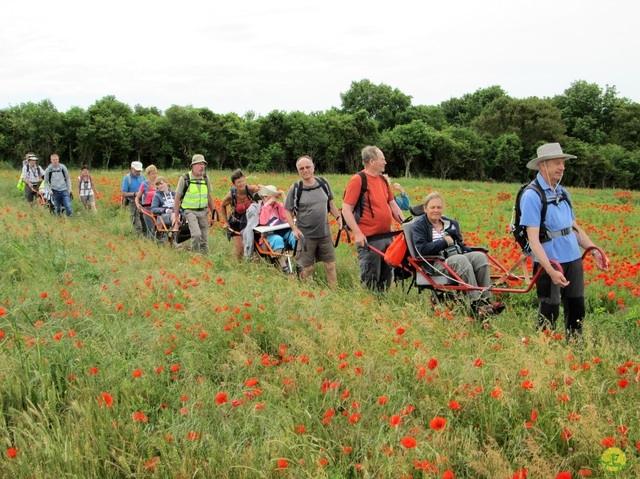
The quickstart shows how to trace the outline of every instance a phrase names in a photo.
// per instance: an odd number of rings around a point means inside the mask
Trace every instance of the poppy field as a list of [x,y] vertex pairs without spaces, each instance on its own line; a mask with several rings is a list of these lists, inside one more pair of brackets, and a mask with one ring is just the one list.
[[[97,214],[82,211],[76,199],[72,221],[29,207],[16,187],[17,171],[0,170],[0,477],[33,478],[399,478],[637,478],[640,472],[640,192],[569,188],[579,223],[612,260],[609,272],[598,271],[591,256],[585,258],[587,316],[582,341],[567,344],[561,331],[535,330],[536,293],[502,295],[508,310],[485,325],[471,320],[463,307],[432,307],[428,295],[399,283],[381,297],[360,288],[354,247],[343,237],[337,249],[338,288],[328,288],[321,264],[313,281],[300,282],[259,261],[237,263],[220,224],[212,226],[208,258],[134,236],[126,210],[119,208],[122,171],[93,172],[99,193]],[[436,189],[446,200],[445,214],[459,220],[467,244],[487,246],[503,264],[512,264],[520,254],[507,230],[518,185],[411,179],[400,180],[414,205]],[[272,184],[286,190],[296,179],[295,175],[249,174],[248,183]],[[217,204],[230,187],[229,172],[209,171]],[[348,176],[328,175],[339,207]],[[161,172],[175,188],[180,172]]]

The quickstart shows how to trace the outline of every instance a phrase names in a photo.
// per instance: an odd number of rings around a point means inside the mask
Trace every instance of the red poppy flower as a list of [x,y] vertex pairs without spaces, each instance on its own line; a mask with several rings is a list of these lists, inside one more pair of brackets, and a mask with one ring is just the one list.
[[451,410],[456,411],[460,410],[461,408],[460,402],[453,400],[449,402],[449,406]]
[[245,386],[250,387],[252,387],[258,384],[258,379],[256,378],[252,378],[245,380]]
[[306,429],[305,426],[301,425],[297,425],[299,426],[296,426],[295,431],[300,434],[302,434],[306,433]]
[[9,458],[13,460],[16,456],[18,452],[18,449],[14,447],[10,447],[8,448],[7,448],[6,452]]
[[227,394],[225,392],[221,392],[217,394],[215,398],[216,404],[221,405],[227,402],[228,402]]
[[101,407],[105,406],[110,408],[113,404],[113,399],[112,394],[104,392],[98,399],[98,401]]
[[528,380],[526,380],[522,382],[521,387],[523,389],[532,389],[534,388],[534,384],[530,381]]
[[387,403],[388,401],[388,397],[386,396],[379,396],[378,399],[378,405],[383,405]]
[[434,430],[439,431],[445,428],[446,424],[446,419],[442,417],[434,417],[430,422],[430,428]]
[[474,361],[474,367],[480,367],[484,364],[482,359],[480,358],[479,358]]
[[502,397],[503,393],[501,388],[497,386],[492,390],[491,396],[496,399],[500,399]]
[[144,412],[138,411],[136,412],[134,412],[132,417],[134,422],[144,422],[144,423],[148,422],[148,419]]
[[562,439],[565,441],[567,441],[572,438],[573,434],[571,430],[567,429],[564,429],[561,434]]
[[402,424],[402,419],[400,415],[392,415],[390,419],[389,418],[389,423],[391,427],[397,427]]
[[287,460],[285,459],[279,459],[277,463],[278,470],[279,469],[285,469],[289,467],[289,464]]
[[447,470],[443,472],[442,479],[455,479],[455,477],[453,471],[449,470]]
[[571,479],[571,475],[569,472],[565,472],[563,471],[558,474],[555,479]]
[[592,470],[588,469],[579,469],[578,474],[582,477],[590,477],[592,474]]
[[515,472],[511,479],[526,479],[527,477],[527,470],[526,468],[522,468],[521,470]]
[[614,447],[615,445],[615,438],[611,437],[606,437],[601,440],[601,445],[607,448]]
[[142,371],[141,369],[137,369],[132,372],[132,376],[137,378],[142,376]]
[[401,442],[402,446],[408,449],[414,448],[418,445],[416,439],[410,436],[404,436],[401,440]]
[[95,375],[99,373],[98,368],[93,367],[89,369],[89,375]]
[[354,413],[350,416],[349,421],[352,424],[354,424],[360,421],[361,415],[358,413]]
[[431,370],[433,370],[436,368],[438,364],[438,360],[434,358],[431,358],[428,363],[427,367]]

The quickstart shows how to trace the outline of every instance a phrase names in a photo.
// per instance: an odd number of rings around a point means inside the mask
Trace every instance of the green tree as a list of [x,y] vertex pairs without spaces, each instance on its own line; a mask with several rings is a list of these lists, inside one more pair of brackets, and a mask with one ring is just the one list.
[[613,117],[617,101],[617,94],[615,86],[608,87],[603,91],[597,84],[590,84],[582,79],[572,83],[570,87],[564,91],[564,94],[554,98],[555,103],[561,112],[562,118],[566,125],[568,135],[595,145],[601,145],[608,142],[608,137],[613,125]]
[[564,140],[565,126],[561,118],[560,112],[555,106],[551,100],[533,97],[525,99],[514,99],[506,96],[498,98],[488,105],[478,117],[472,123],[473,127],[479,134],[489,138],[496,138],[505,134],[516,134],[522,143],[523,153],[526,159],[534,154],[540,143],[551,141],[560,141]]
[[454,98],[444,101],[440,104],[447,122],[452,125],[467,127],[471,126],[472,121],[482,113],[485,107],[497,99],[502,97],[506,97],[506,92],[499,86],[495,85],[486,88],[480,89],[473,93],[464,95],[460,98]]
[[88,134],[89,115],[83,108],[75,106],[71,108],[64,114],[63,121],[63,133],[61,142],[64,146],[67,152],[70,164],[77,162],[78,165],[86,164],[91,167],[95,146],[92,136]]
[[151,112],[139,113],[137,109],[132,118],[131,139],[131,144],[138,160],[144,163],[152,163],[159,167],[165,167],[169,166],[164,159],[168,156],[171,157],[172,151],[171,144],[167,141],[168,125],[167,117]]
[[128,105],[117,100],[115,96],[110,95],[102,98],[88,108],[89,121],[85,141],[94,140],[96,147],[96,152],[102,156],[102,166],[109,168],[113,157],[118,156],[117,166],[122,166],[128,163],[131,146],[132,109]]
[[198,109],[190,105],[185,107],[176,105],[173,105],[164,112],[167,119],[169,135],[173,143],[175,143],[174,149],[180,156],[172,161],[172,166],[183,168],[194,153],[203,151],[206,140],[206,135],[204,131],[205,122]]
[[491,178],[498,181],[509,182],[521,182],[525,180],[526,176],[526,171],[523,167],[523,147],[520,138],[514,133],[501,135],[489,141],[488,150],[488,173]]
[[423,121],[427,125],[437,130],[441,130],[448,126],[443,107],[437,106],[430,106],[418,105],[409,107],[404,111],[399,113],[396,118],[397,124],[408,124],[415,120]]
[[347,92],[340,94],[342,102],[342,112],[354,114],[360,110],[364,110],[378,123],[378,127],[380,131],[393,128],[396,124],[396,117],[410,107],[412,97],[405,94],[400,91],[385,84],[375,85],[366,79],[356,82],[352,82],[350,88]]
[[28,151],[36,153],[45,160],[58,149],[63,128],[63,115],[55,107],[50,100],[44,100],[38,103],[29,102],[18,105],[9,109],[9,117],[12,124],[14,151],[15,155],[24,158],[24,154]]
[[413,162],[421,157],[424,163],[428,156],[429,146],[433,141],[435,130],[419,120],[415,120],[410,123],[405,125],[399,125],[384,134],[384,139],[381,145],[387,157],[402,161],[404,168],[404,177],[411,177],[411,166]]

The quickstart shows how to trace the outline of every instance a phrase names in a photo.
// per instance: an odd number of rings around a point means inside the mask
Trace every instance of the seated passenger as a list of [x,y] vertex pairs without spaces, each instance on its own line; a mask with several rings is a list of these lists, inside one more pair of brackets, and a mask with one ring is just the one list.
[[[283,224],[288,224],[286,217],[286,212],[283,203],[278,202],[278,196],[284,200],[285,194],[282,190],[278,190],[272,185],[268,185],[260,188],[258,193],[263,199],[260,206],[259,223],[260,226],[273,226]],[[281,253],[287,244],[292,250],[295,246],[295,239],[291,229],[283,229],[266,235],[265,238],[269,243],[274,252]],[[284,273],[289,273],[286,259],[283,255],[280,259],[280,264]]]
[[[479,251],[473,251],[464,243],[458,222],[443,215],[444,203],[441,195],[437,192],[431,192],[424,201],[425,214],[414,220],[412,231],[413,242],[418,253],[422,256],[434,256],[442,254],[446,257],[446,262],[460,277],[464,282],[472,286],[489,287],[491,283],[489,263],[486,255]],[[487,290],[473,290],[468,293],[474,314],[481,317],[493,314],[499,314],[504,308],[503,303],[490,303],[491,293]],[[434,262],[432,267],[446,275],[444,267],[438,262]]]
[[[157,167],[154,165],[149,165],[145,170],[145,175],[141,184],[134,197],[135,204],[139,210],[143,209],[147,212],[150,212],[151,203],[155,193],[155,183],[158,173]],[[153,236],[155,233],[155,226],[151,218],[144,214],[140,213],[144,223],[145,229],[148,235]]]
[[174,208],[175,204],[175,191],[171,190],[171,189],[166,178],[162,176],[158,176],[155,181],[155,192],[150,207],[150,213],[161,215],[162,220],[168,229],[172,229],[175,222]]

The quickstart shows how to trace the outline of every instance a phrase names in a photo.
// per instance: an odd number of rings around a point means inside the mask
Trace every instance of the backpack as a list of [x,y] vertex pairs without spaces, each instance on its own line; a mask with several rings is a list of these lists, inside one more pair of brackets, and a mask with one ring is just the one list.
[[[60,171],[55,171],[56,173],[61,172],[65,181],[67,180],[67,176],[66,171],[65,169],[60,167],[59,170]],[[54,171],[50,169],[47,181],[47,184],[51,185],[51,178]]]
[[522,184],[516,196],[510,227],[510,231],[513,235],[516,242],[521,248],[523,252],[527,254],[531,252],[526,230],[526,226],[521,225],[520,222],[522,213],[520,204],[522,195],[526,190],[531,189],[537,193],[542,204],[539,232],[539,237],[541,244],[549,241],[553,238],[549,236],[545,223],[547,208],[549,204],[553,204],[558,205],[560,201],[566,201],[571,208],[571,202],[565,189],[561,187],[561,193],[557,196],[555,200],[547,200],[546,196],[539,182],[536,178],[533,182]]
[[[353,212],[356,223],[359,223],[367,203],[366,200],[365,195],[367,192],[368,184],[367,180],[366,175],[362,170],[356,173],[361,179],[361,189],[360,194],[358,200],[354,206]],[[382,177],[389,188],[389,184],[386,177],[382,176]],[[369,206],[371,213],[372,217],[374,217],[373,211],[371,206],[369,202]]]
[[394,268],[400,267],[403,263],[408,253],[408,249],[406,239],[404,234],[398,234],[394,239],[390,245],[389,245],[384,254],[384,261]]
[[[321,187],[327,196],[327,212],[331,211],[330,210],[330,188],[328,182],[325,178],[321,177],[314,177],[317,181],[318,185],[311,188],[307,188],[306,191],[310,191],[314,190]],[[293,215],[296,216],[299,208],[300,200],[303,191],[305,191],[303,188],[303,184],[302,180],[301,180],[294,184],[294,191],[293,189],[294,200]]]

